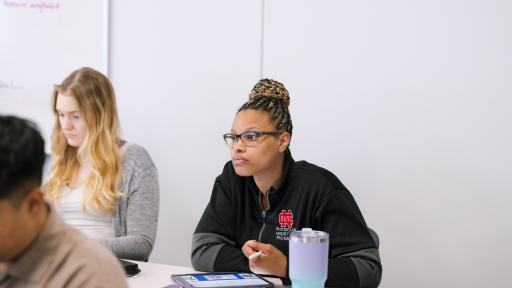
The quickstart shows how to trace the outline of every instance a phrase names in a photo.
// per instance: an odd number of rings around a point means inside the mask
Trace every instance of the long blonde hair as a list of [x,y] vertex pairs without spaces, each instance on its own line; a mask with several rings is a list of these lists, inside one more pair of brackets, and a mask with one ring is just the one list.
[[[122,195],[118,188],[122,180],[122,162],[119,150],[120,139],[119,135],[120,131],[114,90],[109,80],[101,73],[91,68],[84,67],[73,72],[59,85],[55,85],[52,100],[52,109],[56,119],[54,125],[52,133],[52,154],[53,160],[50,175],[44,187],[48,200],[57,201],[65,186],[70,183],[74,183],[77,178],[80,168],[87,160],[91,165],[91,170],[84,184],[84,192],[83,207],[94,211],[110,213],[115,212],[117,199]],[[59,122],[58,112],[56,108],[58,94],[63,94],[74,97],[78,105],[79,111],[84,120],[88,132],[80,148],[68,145]]]

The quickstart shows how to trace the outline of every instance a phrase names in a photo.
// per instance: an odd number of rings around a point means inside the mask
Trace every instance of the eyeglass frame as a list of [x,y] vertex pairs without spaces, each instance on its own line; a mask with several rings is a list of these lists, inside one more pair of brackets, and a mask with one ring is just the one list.
[[[260,142],[259,143],[259,138],[264,135],[275,135],[273,136],[279,135],[286,132],[287,131],[254,131],[250,130],[239,134],[231,133],[227,133],[223,134],[223,138],[225,142],[228,147],[231,147],[239,141],[243,142],[242,143],[242,144],[248,147],[253,147],[257,146]],[[253,135],[256,136],[256,142],[253,146],[252,144],[247,145],[242,138],[243,135],[247,135],[249,133],[255,134]],[[227,136],[235,136],[235,140],[232,144],[228,144],[227,139],[226,141]]]

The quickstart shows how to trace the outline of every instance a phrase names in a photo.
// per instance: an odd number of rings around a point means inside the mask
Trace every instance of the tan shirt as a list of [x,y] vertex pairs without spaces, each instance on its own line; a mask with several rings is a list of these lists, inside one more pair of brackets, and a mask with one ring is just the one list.
[[9,264],[4,272],[0,274],[0,288],[21,287],[32,288],[43,287],[128,287],[122,268],[116,258],[105,248],[95,241],[86,237],[76,230],[66,224],[54,212],[50,211],[48,222],[40,234],[27,250],[14,262]]

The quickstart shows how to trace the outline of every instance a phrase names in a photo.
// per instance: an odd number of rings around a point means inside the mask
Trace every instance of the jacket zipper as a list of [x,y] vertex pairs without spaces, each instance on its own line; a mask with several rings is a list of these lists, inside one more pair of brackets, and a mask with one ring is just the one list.
[[260,230],[258,238],[258,242],[261,242],[261,238],[266,225],[266,214],[267,210],[262,210],[263,224]]
[[264,193],[264,196],[269,204],[269,205],[268,209],[264,209],[264,207],[261,198],[259,200],[262,211],[263,224],[260,230],[258,238],[258,242],[261,242],[262,235],[266,225],[266,213],[270,208],[270,203],[268,200],[268,195],[270,192],[270,188],[265,195]]

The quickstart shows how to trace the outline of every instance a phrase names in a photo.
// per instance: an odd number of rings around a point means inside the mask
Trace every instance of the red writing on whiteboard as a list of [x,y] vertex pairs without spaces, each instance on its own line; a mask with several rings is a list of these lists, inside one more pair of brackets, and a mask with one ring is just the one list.
[[12,8],[22,8],[27,7],[27,3],[22,1],[3,1],[4,6]]
[[41,13],[46,10],[53,10],[55,11],[60,9],[61,5],[59,2],[34,1],[33,2],[21,1],[12,1],[4,0],[3,3],[5,7],[14,8],[22,8],[37,9]]
[[39,2],[31,3],[30,6],[32,8],[39,9],[40,13],[42,13],[44,9],[45,10],[57,10],[60,8],[60,4],[58,3],[49,3],[43,1]]

